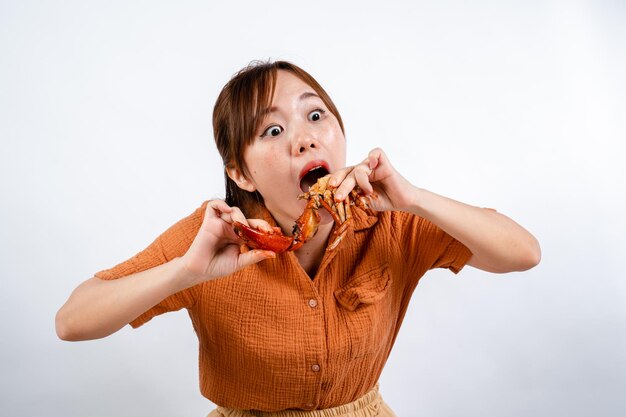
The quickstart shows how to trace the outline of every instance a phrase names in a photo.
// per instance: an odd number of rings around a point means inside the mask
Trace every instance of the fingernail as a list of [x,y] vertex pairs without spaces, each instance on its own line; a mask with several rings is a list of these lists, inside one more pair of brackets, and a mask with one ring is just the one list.
[[329,185],[334,187],[335,186],[337,185],[337,182],[334,178],[329,180]]
[[343,200],[344,197],[343,194],[339,193],[334,194],[335,200],[339,201]]

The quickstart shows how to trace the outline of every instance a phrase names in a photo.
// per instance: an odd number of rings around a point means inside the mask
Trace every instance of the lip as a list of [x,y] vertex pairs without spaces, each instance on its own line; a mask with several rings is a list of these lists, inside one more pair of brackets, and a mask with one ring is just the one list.
[[301,181],[304,176],[312,169],[317,167],[321,167],[325,168],[329,173],[330,171],[329,165],[326,161],[322,160],[314,160],[307,163],[300,172],[299,177],[299,181]]

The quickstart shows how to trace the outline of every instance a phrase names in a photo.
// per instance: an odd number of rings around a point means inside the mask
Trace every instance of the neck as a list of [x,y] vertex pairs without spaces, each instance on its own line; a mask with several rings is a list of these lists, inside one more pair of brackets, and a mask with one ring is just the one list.
[[325,253],[329,236],[333,227],[333,222],[324,224],[320,224],[317,232],[314,237],[310,239],[299,249],[293,252],[303,268],[311,277],[314,277]]
[[[312,277],[314,276],[325,252],[328,240],[334,224],[331,217],[321,210],[322,222],[319,224],[317,232],[314,237],[310,239],[300,248],[293,252],[294,254],[305,271]],[[293,220],[285,221],[277,216],[274,218],[283,231],[290,234],[293,227]]]
[[[328,239],[331,233],[334,223],[332,217],[323,209],[318,211],[321,217],[321,220],[316,234],[310,239],[300,248],[294,251],[294,254],[305,271],[312,277],[314,276],[326,250]],[[281,229],[286,235],[291,235],[295,221],[291,216],[280,210],[273,211],[266,207],[263,207]]]

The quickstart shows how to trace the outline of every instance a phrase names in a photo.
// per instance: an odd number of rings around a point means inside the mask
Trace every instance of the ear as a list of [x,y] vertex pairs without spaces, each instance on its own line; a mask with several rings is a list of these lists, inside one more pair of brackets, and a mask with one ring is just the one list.
[[256,186],[238,169],[229,163],[226,167],[227,176],[236,183],[238,187],[249,192],[253,192],[256,191]]

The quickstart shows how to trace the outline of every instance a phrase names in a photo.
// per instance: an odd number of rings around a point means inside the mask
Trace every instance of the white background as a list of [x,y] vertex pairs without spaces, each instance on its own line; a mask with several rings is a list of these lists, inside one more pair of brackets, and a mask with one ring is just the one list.
[[233,73],[254,59],[288,59],[305,68],[329,91],[346,122],[349,164],[360,161],[372,147],[382,146],[400,172],[420,187],[475,205],[496,208],[528,228],[542,242],[542,264],[527,273],[494,275],[468,267],[458,275],[435,270],[422,279],[380,383],[383,396],[399,416],[622,416],[626,407],[626,284],[624,274],[626,191],[626,4],[622,1],[488,1],[265,2],[133,1],[1,1],[0,6],[0,359],[0,414],[4,416],[204,416],[214,407],[199,394],[196,337],[185,311],[159,317],[137,331],[128,327],[106,339],[79,343],[61,342],[54,334],[54,314],[81,281],[134,255],[177,220],[189,214],[206,199],[223,196],[222,165],[212,140],[211,113],[217,94]]

